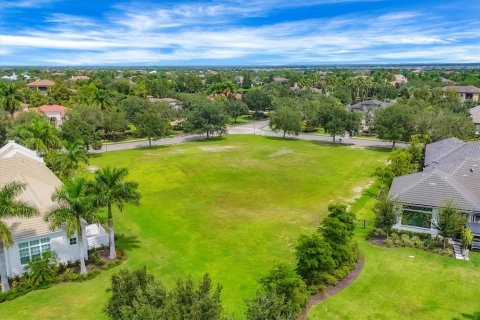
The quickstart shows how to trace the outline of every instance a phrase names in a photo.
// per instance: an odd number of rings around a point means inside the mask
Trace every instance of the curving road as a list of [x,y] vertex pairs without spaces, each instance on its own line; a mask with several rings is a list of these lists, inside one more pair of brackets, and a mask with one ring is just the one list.
[[[253,134],[258,135],[282,137],[282,133],[276,133],[271,131],[268,127],[268,121],[260,121],[242,125],[232,126],[228,128],[228,134]],[[91,153],[98,153],[148,147],[148,140],[137,140],[103,145],[100,150],[90,150]],[[342,144],[349,145],[354,145],[362,147],[385,148],[391,148],[392,144],[391,142],[376,140],[359,139],[345,137],[347,138],[342,138]],[[152,146],[159,146],[176,144],[184,142],[206,139],[206,135],[196,134],[184,135],[152,141]],[[307,134],[301,134],[297,136],[289,135],[288,138],[312,141],[328,142],[332,143],[332,138],[327,136],[323,136]],[[404,147],[406,144],[397,143],[397,147]]]

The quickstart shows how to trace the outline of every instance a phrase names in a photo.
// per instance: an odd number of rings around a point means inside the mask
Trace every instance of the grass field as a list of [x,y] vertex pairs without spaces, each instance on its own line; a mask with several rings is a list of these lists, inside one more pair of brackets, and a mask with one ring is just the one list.
[[[152,149],[133,150],[104,154],[91,159],[92,164],[99,166],[109,165],[129,168],[132,179],[139,182],[143,198],[141,207],[127,207],[124,213],[115,213],[118,244],[127,250],[129,258],[124,266],[111,270],[86,283],[64,284],[48,289],[34,292],[8,303],[0,304],[0,319],[105,319],[101,310],[108,296],[105,290],[109,284],[110,276],[121,268],[145,266],[169,286],[176,278],[191,275],[196,279],[208,271],[214,280],[222,284],[224,305],[227,311],[242,319],[245,297],[252,297],[256,290],[256,281],[277,262],[293,263],[294,245],[299,234],[313,231],[323,217],[328,203],[333,200],[352,200],[371,179],[371,171],[386,159],[388,152],[300,141],[250,136],[229,136],[221,140],[202,141]],[[439,257],[416,250],[376,248],[362,241],[361,245],[366,257],[365,267],[357,282],[311,312],[310,319],[353,318],[357,319],[394,318],[416,318],[416,312],[425,319],[449,319],[460,314],[458,310],[469,313],[476,311],[474,294],[479,292],[479,261],[463,264],[449,258]],[[354,208],[361,218],[371,218],[371,200],[368,195],[357,201]],[[361,240],[364,230],[357,231]],[[416,255],[411,261],[409,255]]]

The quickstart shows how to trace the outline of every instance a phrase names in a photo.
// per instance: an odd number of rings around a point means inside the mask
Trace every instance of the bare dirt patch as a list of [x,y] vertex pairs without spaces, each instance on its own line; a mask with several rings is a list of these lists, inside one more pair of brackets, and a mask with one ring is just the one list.
[[351,203],[360,197],[363,191],[368,188],[373,184],[374,180],[370,180],[365,183],[362,184],[355,187],[354,186],[353,192],[354,192],[353,196],[350,197],[344,200],[348,203]]
[[235,148],[235,146],[225,145],[227,146],[207,146],[201,147],[199,148],[203,151],[212,152],[218,152],[227,150]]
[[294,153],[294,151],[290,149],[284,147],[282,148],[270,155],[270,157],[276,157],[289,154]]

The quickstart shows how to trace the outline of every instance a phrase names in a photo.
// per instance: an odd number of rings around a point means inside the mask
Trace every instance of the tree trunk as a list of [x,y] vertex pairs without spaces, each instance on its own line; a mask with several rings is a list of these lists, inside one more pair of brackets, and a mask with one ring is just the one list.
[[78,220],[79,226],[79,227],[77,231],[77,235],[79,244],[79,248],[80,266],[80,274],[86,274],[87,272],[86,266],[85,263],[84,251],[83,234],[83,230],[81,226],[81,222],[79,221]]
[[6,265],[5,250],[4,246],[2,241],[0,241],[0,267],[1,287],[1,292],[6,292],[10,290],[9,282],[8,281]]
[[335,145],[335,135],[333,135],[333,142]]
[[396,148],[395,147],[396,142],[397,141],[393,140],[392,149]]
[[116,259],[116,251],[114,235],[114,229],[113,220],[112,209],[111,205],[108,205],[108,228],[109,238],[110,256],[109,254],[110,259]]
[[210,131],[208,129],[207,131],[207,139],[209,139],[209,135]]
[[148,138],[149,144],[149,148],[153,147],[152,146],[151,139],[150,135]]
[[283,134],[283,138],[287,137],[286,136],[286,131],[284,131]]
[[234,117],[234,122],[236,125],[237,121],[237,117]]

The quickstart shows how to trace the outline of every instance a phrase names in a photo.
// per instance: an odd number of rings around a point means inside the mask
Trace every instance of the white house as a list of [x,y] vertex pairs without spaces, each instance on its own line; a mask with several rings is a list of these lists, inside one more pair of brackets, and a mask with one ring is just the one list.
[[[65,229],[61,228],[54,230],[50,230],[49,225],[44,219],[44,215],[54,204],[51,199],[53,193],[62,183],[35,152],[18,144],[10,140],[5,146],[0,149],[0,187],[12,182],[21,182],[27,184],[25,189],[19,197],[39,209],[40,215],[30,218],[9,218],[3,220],[11,232],[14,242],[12,246],[3,250],[0,254],[4,255],[4,265],[0,265],[0,270],[5,270],[8,277],[22,274],[26,265],[33,259],[41,257],[47,251],[53,251],[59,263],[65,263],[69,261],[75,261],[79,259],[79,249],[78,238],[76,234],[71,237],[67,237]],[[88,226],[85,222],[84,231],[85,236],[83,240],[85,251],[83,256],[87,257],[87,250],[91,248],[88,244],[92,243],[94,247],[108,244],[108,235],[100,225],[92,225]],[[96,233],[88,231],[95,228]]]
[[53,124],[58,128],[62,125],[68,110],[66,107],[59,105],[43,105],[38,107],[37,106],[36,110],[48,118],[51,122]]

